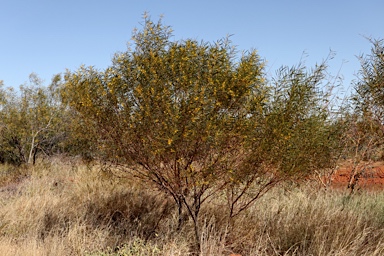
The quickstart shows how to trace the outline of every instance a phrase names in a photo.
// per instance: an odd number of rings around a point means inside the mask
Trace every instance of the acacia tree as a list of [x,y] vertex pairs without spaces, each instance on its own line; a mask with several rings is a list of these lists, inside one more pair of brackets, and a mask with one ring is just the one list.
[[[332,92],[324,89],[331,86],[327,80],[327,61],[325,61],[310,71],[302,64],[291,67],[282,66],[277,72],[270,85],[269,95],[263,106],[262,114],[248,117],[254,125],[250,139],[246,141],[246,146],[237,161],[242,161],[235,178],[235,184],[231,183],[227,186],[230,217],[234,217],[246,209],[254,202],[279,182],[291,179],[301,179],[316,172],[334,169],[339,158],[344,145],[342,140],[345,129],[344,123],[332,115],[331,107],[333,103],[331,102]],[[246,172],[239,177],[239,171]]]
[[135,50],[117,54],[113,60],[113,65],[102,72],[83,67],[76,72],[68,72],[65,76],[65,81],[62,93],[63,100],[80,114],[86,127],[96,127],[87,132],[95,135],[99,144],[100,156],[119,164],[124,164],[138,176],[146,181],[151,182],[174,199],[179,209],[179,227],[181,227],[185,214],[189,216],[194,224],[197,244],[199,239],[198,217],[201,206],[214,192],[225,186],[226,181],[225,176],[235,169],[236,160],[254,124],[250,121],[249,117],[261,115],[261,105],[266,93],[262,77],[262,64],[259,57],[255,51],[245,53],[238,59],[230,42],[226,39],[210,44],[193,40],[171,41],[171,29],[160,22],[154,23],[146,17],[143,30],[134,32],[133,37]]
[[326,79],[327,62],[325,61],[311,70],[306,70],[306,67],[301,64],[296,67],[282,67],[278,72],[277,76],[274,80],[273,93],[271,103],[266,113],[266,132],[272,135],[265,137],[267,145],[273,144],[278,145],[267,150],[268,158],[272,161],[273,165],[278,167],[283,173],[291,175],[296,174],[306,174],[311,170],[323,169],[332,167],[338,159],[338,151],[342,148],[339,139],[342,132],[340,125],[333,118],[330,107],[333,104],[330,101],[331,93],[324,90],[328,87]]
[[353,166],[348,187],[353,192],[354,187],[357,185],[359,178],[369,166],[371,161],[376,161],[384,158],[384,139],[384,71],[384,41],[369,39],[372,45],[370,54],[360,56],[361,69],[358,74],[358,81],[353,85],[356,92],[352,100],[355,108],[353,114],[349,116],[349,127],[347,135],[347,145],[350,155],[353,160]]
[[359,80],[356,82],[355,87],[356,92],[355,103],[357,110],[362,114],[367,115],[381,123],[383,123],[384,113],[384,40],[375,40],[369,39],[372,44],[371,53],[367,55],[363,55],[359,57],[361,65],[361,68],[359,72]]
[[30,74],[30,84],[21,86],[19,94],[9,89],[3,91],[5,95],[1,103],[0,140],[0,146],[3,157],[3,161],[8,161],[12,163],[19,164],[25,163],[34,164],[38,153],[49,155],[58,149],[60,143],[64,138],[62,118],[63,114],[59,101],[54,98],[49,89],[42,86],[42,82],[36,74]]
[[18,163],[19,158],[17,157],[18,153],[15,147],[13,147],[14,144],[12,139],[9,135],[9,130],[7,126],[7,116],[8,109],[7,107],[10,101],[11,103],[15,97],[15,94],[11,88],[4,88],[3,81],[0,81],[0,162]]
[[173,198],[179,210],[179,229],[187,215],[193,221],[197,246],[199,247],[199,215],[202,204],[218,192],[224,192],[228,199],[229,217],[233,218],[246,209],[279,181],[295,174],[309,172],[314,168],[326,168],[335,164],[330,156],[336,145],[328,112],[321,105],[326,96],[318,92],[324,77],[326,65],[321,65],[312,72],[306,72],[303,68],[283,69],[274,86],[268,86],[264,78],[262,61],[255,51],[244,52],[240,58],[228,38],[212,44],[191,40],[171,41],[172,33],[170,27],[164,26],[161,21],[155,23],[145,17],[142,31],[133,32],[134,49],[116,55],[111,66],[102,72],[90,67],[81,67],[78,71],[65,73],[61,93],[62,99],[76,114],[84,135],[91,137],[93,146],[98,157],[114,163],[150,183]]

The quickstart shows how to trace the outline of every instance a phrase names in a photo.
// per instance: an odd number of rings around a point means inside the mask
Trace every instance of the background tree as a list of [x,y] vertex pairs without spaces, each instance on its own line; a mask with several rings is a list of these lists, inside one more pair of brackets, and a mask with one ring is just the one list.
[[15,144],[10,136],[10,133],[7,124],[8,108],[9,102],[13,102],[15,98],[15,94],[11,88],[5,88],[3,83],[1,80],[0,85],[0,136],[1,134],[0,141],[0,162],[18,163],[20,162],[18,157],[17,149],[14,144]]
[[384,117],[384,49],[383,40],[377,40],[369,39],[372,45],[370,54],[360,56],[361,69],[358,74],[358,79],[354,85],[355,93],[352,98],[352,102],[354,107],[353,114],[349,115],[348,120],[349,128],[347,134],[347,143],[348,155],[353,161],[353,163],[350,180],[348,186],[352,192],[362,174],[368,169],[372,161],[382,160],[384,156],[383,150],[384,140],[384,129],[383,125]]
[[42,86],[42,82],[36,74],[30,74],[30,85],[26,85],[20,86],[20,91],[17,93],[12,90],[3,90],[5,96],[1,106],[0,141],[0,145],[3,161],[19,164],[26,163],[35,163],[37,154],[50,155],[56,152],[60,151],[60,143],[64,138],[62,117],[63,113],[60,108],[61,103],[53,95],[49,89]]
[[[249,116],[250,121],[255,125],[245,148],[239,158],[242,162],[241,172],[245,172],[245,175],[237,176],[234,186],[229,186],[228,200],[230,208],[230,216],[235,216],[243,211],[278,182],[290,180],[300,180],[323,170],[334,170],[344,145],[342,140],[345,126],[332,112],[331,92],[325,89],[330,86],[327,80],[327,60],[311,70],[307,69],[303,64],[291,67],[281,67],[272,81],[268,97],[263,106],[262,115]],[[248,153],[244,155],[245,149],[249,149]]]
[[367,55],[362,55],[359,57],[361,65],[358,78],[360,79],[355,84],[356,95],[355,102],[357,109],[362,115],[365,115],[383,124],[384,112],[384,49],[383,40],[377,40],[369,39],[372,44],[371,53]]
[[57,112],[56,116],[60,124],[57,131],[57,145],[62,153],[68,156],[76,157],[79,156],[88,163],[96,158],[99,148],[95,134],[95,132],[88,132],[95,127],[91,126],[87,126],[87,125],[77,112],[70,108],[66,104],[62,104],[61,91],[63,84],[63,78],[62,74],[56,74],[53,78],[48,90],[52,99],[51,105],[54,106]]
[[273,91],[271,103],[266,113],[266,127],[265,132],[271,135],[264,137],[268,140],[263,143],[269,145],[275,145],[267,150],[267,157],[271,163],[286,174],[306,174],[312,170],[328,168],[334,165],[338,157],[337,152],[339,148],[338,141],[340,134],[339,127],[334,121],[330,106],[330,96],[329,92],[324,92],[328,85],[326,79],[327,62],[325,61],[311,70],[306,70],[306,67],[301,64],[296,67],[283,67],[278,71],[277,76],[273,82]]

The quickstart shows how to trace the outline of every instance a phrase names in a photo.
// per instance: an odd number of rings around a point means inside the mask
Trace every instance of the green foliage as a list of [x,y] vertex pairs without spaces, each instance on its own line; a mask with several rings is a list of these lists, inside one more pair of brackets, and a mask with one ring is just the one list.
[[360,56],[361,68],[359,74],[359,80],[355,85],[356,95],[355,102],[357,109],[366,114],[370,113],[376,119],[382,122],[384,117],[384,44],[384,40],[375,40],[369,39],[372,44],[371,53],[367,55]]
[[384,131],[383,127],[384,117],[384,49],[383,40],[374,40],[370,39],[372,46],[370,54],[360,56],[361,68],[359,72],[359,79],[355,84],[355,89],[356,93],[354,96],[353,101],[355,108],[354,114],[350,116],[350,123],[348,147],[356,161],[367,160],[380,160],[384,158],[383,148],[384,142],[383,137]]
[[63,113],[58,100],[54,98],[49,89],[42,86],[42,81],[34,74],[30,74],[30,86],[20,86],[20,92],[17,93],[10,89],[2,90],[2,98],[0,112],[1,119],[0,124],[0,143],[1,161],[17,164],[28,163],[34,163],[39,152],[45,155],[50,155],[59,150],[59,144],[63,138]]
[[169,40],[171,34],[167,27],[146,20],[144,31],[133,34],[137,50],[115,56],[114,65],[103,72],[98,72],[90,68],[82,68],[75,73],[67,73],[63,98],[83,116],[85,122],[98,127],[97,134],[104,149],[103,153],[111,159],[120,159],[124,162],[139,164],[145,170],[143,175],[155,180],[162,186],[181,186],[185,182],[200,186],[209,181],[211,176],[220,175],[215,168],[231,148],[236,147],[236,140],[241,141],[245,135],[249,124],[246,116],[252,114],[250,105],[257,90],[262,90],[261,75],[262,66],[256,53],[252,52],[243,56],[239,63],[235,63],[228,40],[211,45],[190,40],[175,43]]
[[324,88],[325,74],[327,68],[326,61],[318,66],[313,70],[308,71],[301,64],[296,67],[282,67],[278,72],[276,77],[273,82],[273,90],[271,103],[266,111],[264,134],[265,133],[262,143],[264,154],[264,158],[271,162],[273,166],[277,167],[282,173],[292,175],[301,174],[305,175],[314,170],[321,169],[330,168],[334,166],[338,156],[337,151],[341,148],[339,142],[342,130],[339,124],[331,120],[330,112],[328,108],[329,102],[329,95],[327,95],[320,89]]
[[368,39],[372,44],[371,53],[367,55],[361,55],[359,58],[361,63],[361,67],[357,81],[354,85],[355,93],[352,98],[352,101],[354,109],[351,113],[345,116],[345,126],[347,127],[344,138],[345,146],[345,154],[348,158],[352,159],[353,165],[350,178],[348,185],[352,192],[364,170],[372,161],[379,161],[384,159],[384,131],[383,127],[384,109],[384,96],[383,92],[384,65],[383,44],[383,40],[376,40]]

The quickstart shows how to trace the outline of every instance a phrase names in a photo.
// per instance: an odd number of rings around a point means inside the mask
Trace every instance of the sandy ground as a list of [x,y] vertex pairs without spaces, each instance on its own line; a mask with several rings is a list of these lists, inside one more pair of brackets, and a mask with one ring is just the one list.
[[[366,163],[362,164],[357,167],[358,173],[360,173],[358,180],[358,188],[367,189],[371,189],[375,190],[380,189],[384,189],[384,162],[379,162],[375,163]],[[347,188],[350,178],[353,173],[353,167],[352,163],[346,163],[336,170],[332,176],[331,181],[331,186],[339,188]]]

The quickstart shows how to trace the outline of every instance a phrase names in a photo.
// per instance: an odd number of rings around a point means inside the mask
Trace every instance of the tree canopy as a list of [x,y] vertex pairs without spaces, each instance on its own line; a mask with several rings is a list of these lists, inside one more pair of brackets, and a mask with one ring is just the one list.
[[160,20],[156,23],[145,17],[143,29],[133,32],[133,48],[115,55],[111,66],[102,72],[90,67],[81,67],[78,71],[65,73],[61,93],[62,101],[75,111],[84,133],[92,137],[97,146],[98,157],[122,166],[142,179],[155,185],[174,199],[179,209],[179,224],[182,224],[184,211],[194,222],[198,242],[198,215],[202,204],[217,191],[227,191],[230,216],[234,216],[246,208],[271,186],[283,177],[306,173],[315,168],[329,168],[335,163],[330,156],[336,145],[332,139],[336,136],[325,108],[321,106],[326,97],[320,89],[326,68],[325,62],[310,72],[303,67],[282,68],[274,84],[270,84],[263,73],[264,63],[255,50],[242,52],[240,56],[228,38],[212,43],[200,42],[191,39],[172,41],[172,30]]

